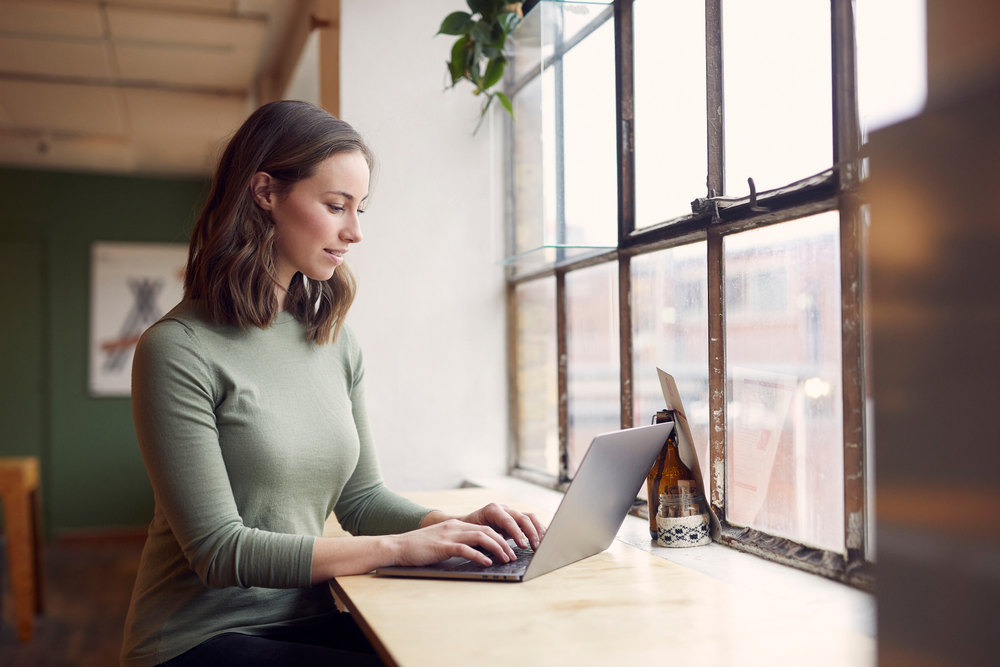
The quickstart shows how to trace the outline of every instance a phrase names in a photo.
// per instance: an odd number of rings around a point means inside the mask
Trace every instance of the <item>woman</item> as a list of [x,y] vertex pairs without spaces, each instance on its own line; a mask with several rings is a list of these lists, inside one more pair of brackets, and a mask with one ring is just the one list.
[[[308,104],[284,100],[259,108],[233,136],[220,160],[211,195],[193,231],[185,280],[185,300],[145,333],[137,346],[133,369],[133,417],[156,503],[126,624],[121,664],[133,667],[241,664],[381,664],[348,615],[337,613],[327,581],[334,576],[362,573],[389,564],[427,564],[458,555],[489,565],[479,546],[503,563],[515,557],[504,538],[536,547],[545,529],[536,518],[493,504],[460,519],[421,507],[389,491],[382,483],[365,411],[362,355],[356,338],[343,319],[354,297],[354,281],[343,262],[350,245],[363,240],[359,222],[375,162],[371,152],[351,126]],[[353,537],[319,538],[331,510]]]

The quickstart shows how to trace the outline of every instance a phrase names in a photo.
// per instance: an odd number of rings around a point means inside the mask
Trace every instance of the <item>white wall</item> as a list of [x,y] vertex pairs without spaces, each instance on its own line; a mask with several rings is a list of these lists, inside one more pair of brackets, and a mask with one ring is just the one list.
[[398,491],[455,487],[468,476],[501,474],[505,469],[507,440],[504,282],[494,239],[499,214],[491,215],[491,141],[488,123],[472,137],[480,103],[467,84],[445,92],[445,66],[454,37],[434,36],[444,16],[464,7],[458,0],[342,0],[341,7],[341,115],[364,135],[378,156],[380,168],[368,211],[362,216],[363,241],[347,256],[360,281],[359,293],[348,319],[358,334],[364,349],[369,413],[386,482]]

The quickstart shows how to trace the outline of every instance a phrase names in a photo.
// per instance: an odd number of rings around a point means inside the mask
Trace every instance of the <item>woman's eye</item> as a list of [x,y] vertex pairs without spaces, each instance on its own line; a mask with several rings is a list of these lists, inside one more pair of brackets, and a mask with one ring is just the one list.
[[333,212],[337,212],[337,213],[345,211],[343,210],[345,209],[341,206],[335,205],[328,205],[328,208]]

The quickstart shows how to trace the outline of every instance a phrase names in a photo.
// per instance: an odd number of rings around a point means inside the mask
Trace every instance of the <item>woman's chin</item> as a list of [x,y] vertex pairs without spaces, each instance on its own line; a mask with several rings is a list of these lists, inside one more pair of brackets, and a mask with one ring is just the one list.
[[319,271],[314,271],[308,274],[304,274],[308,279],[315,281],[320,281],[324,282],[330,280],[334,275],[336,266],[327,270]]

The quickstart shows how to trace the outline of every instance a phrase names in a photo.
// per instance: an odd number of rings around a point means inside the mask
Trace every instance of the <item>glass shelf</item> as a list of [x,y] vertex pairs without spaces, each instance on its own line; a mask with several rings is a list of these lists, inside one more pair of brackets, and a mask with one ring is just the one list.
[[579,245],[553,244],[536,247],[502,259],[497,263],[514,268],[516,273],[525,273],[566,262],[580,259],[590,256],[595,256],[616,249],[616,245]]
[[511,66],[505,88],[514,108],[514,120],[507,119],[504,133],[513,168],[508,185],[513,231],[502,264],[513,268],[515,274],[530,272],[587,255],[603,253],[616,247],[618,213],[615,102],[615,61],[612,2],[573,2],[542,0],[532,7],[507,41]]

